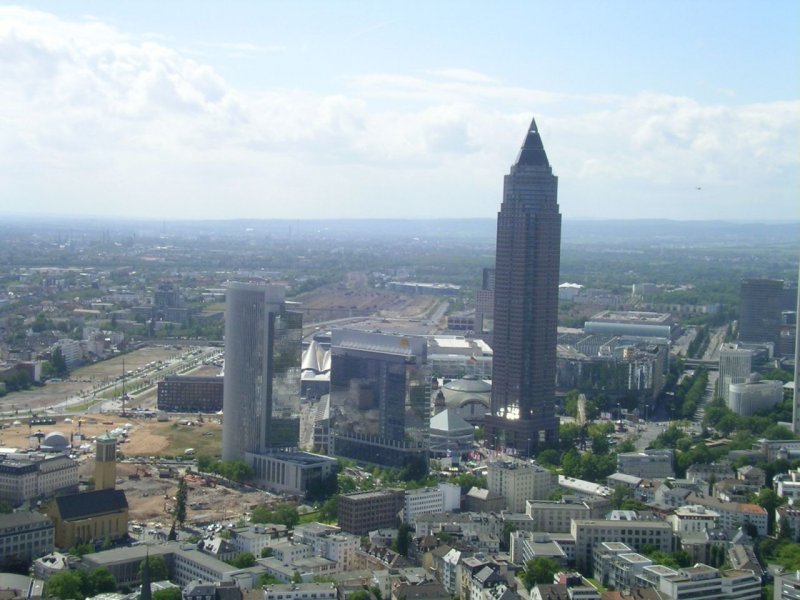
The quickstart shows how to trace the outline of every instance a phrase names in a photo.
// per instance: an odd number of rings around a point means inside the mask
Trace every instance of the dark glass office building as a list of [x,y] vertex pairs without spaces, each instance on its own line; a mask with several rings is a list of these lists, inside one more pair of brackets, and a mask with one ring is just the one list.
[[229,282],[226,287],[225,330],[225,368],[223,402],[223,460],[245,460],[247,453],[260,454],[271,451],[296,448],[299,436],[300,361],[302,346],[302,315],[288,309],[284,297],[284,287],[258,282]]
[[430,411],[430,388],[431,370],[427,363],[427,348],[425,340],[418,337],[344,330],[333,331],[331,349],[331,444],[332,454],[368,463],[401,468],[408,466],[423,468],[427,464]]
[[765,279],[744,279],[741,283],[741,300],[739,326],[739,338],[740,342],[757,343],[773,342],[775,352],[779,354],[780,342],[780,334],[782,322],[782,311],[785,297],[784,284],[783,280]]
[[561,225],[561,217],[557,200],[557,178],[553,174],[534,119],[531,124],[516,162],[505,177],[503,201],[498,214],[494,290],[493,372],[491,413],[486,422],[487,443],[496,447],[509,447],[524,455],[531,454],[541,445],[558,439],[558,421],[554,413]]

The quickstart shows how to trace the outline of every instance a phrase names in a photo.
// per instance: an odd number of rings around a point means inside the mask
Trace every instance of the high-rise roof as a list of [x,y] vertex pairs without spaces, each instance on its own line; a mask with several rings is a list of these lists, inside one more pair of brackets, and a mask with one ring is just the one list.
[[527,135],[519,154],[516,163],[517,165],[534,166],[541,166],[550,167],[549,163],[535,119],[532,119]]

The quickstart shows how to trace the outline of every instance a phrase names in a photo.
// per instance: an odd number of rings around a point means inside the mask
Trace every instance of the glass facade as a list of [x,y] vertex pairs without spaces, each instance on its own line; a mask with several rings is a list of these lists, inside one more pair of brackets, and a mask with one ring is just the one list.
[[301,315],[286,309],[283,287],[259,282],[229,282],[226,293],[225,342],[225,369],[223,403],[223,460],[244,460],[246,453],[260,453],[271,449],[294,448],[297,444],[299,433],[300,364],[302,329]]
[[427,346],[424,339],[405,336],[342,330],[333,332],[332,346],[331,391],[332,441],[333,454],[365,462],[400,468],[414,464],[427,465],[427,458],[430,412],[430,385],[431,371],[426,359]]

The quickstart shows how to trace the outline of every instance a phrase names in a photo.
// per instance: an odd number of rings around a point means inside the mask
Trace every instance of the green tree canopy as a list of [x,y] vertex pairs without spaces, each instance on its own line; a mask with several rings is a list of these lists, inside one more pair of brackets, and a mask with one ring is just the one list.
[[171,587],[169,588],[155,591],[152,595],[153,600],[182,600],[182,593],[181,588],[177,587]]
[[[149,556],[146,560],[149,566],[150,578],[151,581],[162,581],[168,579],[168,571],[166,562],[162,556]],[[140,579],[142,577],[145,560],[143,560],[139,566],[138,573]]]
[[255,558],[252,553],[248,552],[241,552],[232,559],[229,564],[237,568],[247,568],[251,567],[255,565]]
[[523,577],[527,590],[538,584],[552,583],[554,574],[562,569],[558,563],[548,558],[536,558],[526,562],[524,568]]

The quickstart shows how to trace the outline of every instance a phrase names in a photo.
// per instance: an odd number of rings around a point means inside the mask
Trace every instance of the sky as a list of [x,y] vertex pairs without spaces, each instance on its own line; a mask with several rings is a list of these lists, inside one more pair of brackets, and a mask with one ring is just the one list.
[[495,217],[501,201],[503,177],[514,160],[534,116],[558,181],[561,212],[567,219],[800,220],[800,2],[793,0],[551,1],[243,1],[98,1],[58,0],[0,6],[0,215],[102,216],[168,219],[280,218],[408,218]]

